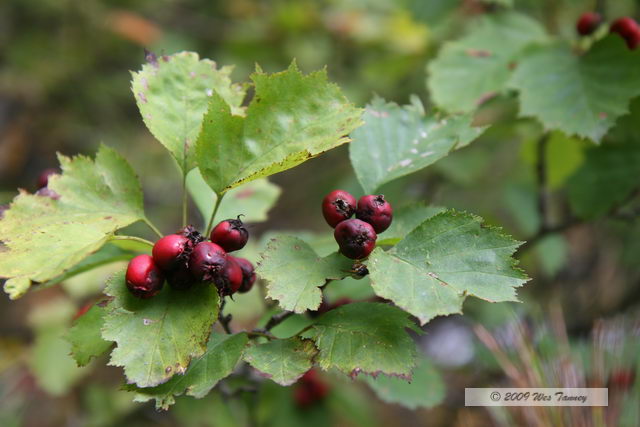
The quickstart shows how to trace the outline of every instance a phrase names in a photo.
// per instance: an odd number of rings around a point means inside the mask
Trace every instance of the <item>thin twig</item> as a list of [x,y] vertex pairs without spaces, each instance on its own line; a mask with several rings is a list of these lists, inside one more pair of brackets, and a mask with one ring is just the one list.
[[232,319],[232,315],[230,314],[229,314],[225,316],[223,313],[224,308],[226,304],[226,299],[223,298],[219,310],[218,319],[224,330],[227,334],[233,334],[233,333],[230,327],[230,323]]
[[266,338],[270,340],[277,339],[274,335],[267,331],[265,330],[255,329],[252,331],[246,332],[250,339],[251,338],[257,338],[259,337]]
[[294,314],[294,312],[286,311],[284,311],[279,313],[272,316],[266,324],[264,329],[268,331],[269,331],[282,322]]
[[188,215],[188,201],[186,185],[186,173],[183,173],[182,188],[183,197],[182,202],[182,221],[183,227],[187,227]]
[[541,224],[541,229],[546,230],[549,226],[549,208],[550,196],[547,184],[547,171],[546,150],[549,138],[549,133],[545,133],[538,139],[537,146],[536,173],[537,177],[538,193],[538,208]]

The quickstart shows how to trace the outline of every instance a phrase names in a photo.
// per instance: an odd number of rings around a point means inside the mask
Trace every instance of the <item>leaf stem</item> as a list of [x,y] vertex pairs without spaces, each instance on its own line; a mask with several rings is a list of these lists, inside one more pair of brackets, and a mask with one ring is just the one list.
[[213,225],[214,220],[221,203],[222,199],[226,193],[218,194],[216,192],[216,200],[215,205],[207,226],[205,236],[208,236],[210,232]]
[[153,243],[145,239],[138,237],[134,236],[120,235],[115,235],[110,238],[110,240],[125,240],[134,241],[153,247]]
[[182,221],[183,227],[187,227],[188,213],[188,201],[186,185],[186,173],[183,173],[182,188],[183,197],[182,200]]
[[150,228],[156,233],[158,237],[162,238],[163,236],[163,235],[160,231],[148,218],[144,218],[144,221],[146,225]]

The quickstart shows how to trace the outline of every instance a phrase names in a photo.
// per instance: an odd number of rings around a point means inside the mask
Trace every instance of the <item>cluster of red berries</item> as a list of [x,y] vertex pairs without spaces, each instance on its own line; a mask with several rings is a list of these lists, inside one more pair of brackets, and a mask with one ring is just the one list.
[[[322,204],[322,210],[324,218],[331,227],[335,228],[334,237],[340,248],[340,252],[347,257],[353,259],[362,259],[368,256],[374,248],[378,233],[384,232],[392,223],[393,210],[390,204],[385,200],[383,195],[366,195],[361,197],[356,204],[355,198],[349,193],[343,190],[335,190],[324,197]],[[355,212],[356,219],[352,218]]]
[[294,390],[294,398],[298,407],[307,407],[315,403],[324,399],[330,390],[329,385],[320,377],[315,369],[311,369],[304,374],[298,381]]
[[[627,17],[622,17],[612,22],[610,26],[610,32],[620,35],[626,42],[629,49],[636,49],[640,43],[640,26],[633,18]],[[601,15],[595,12],[586,12],[581,15],[576,24],[576,31],[582,36],[588,36],[595,32],[603,22],[603,19]]]
[[222,221],[211,232],[210,241],[206,241],[202,235],[190,225],[177,233],[165,236],[158,240],[153,247],[151,256],[145,254],[134,257],[129,263],[126,274],[127,287],[132,294],[140,298],[150,298],[157,294],[162,288],[166,280],[172,288],[182,290],[190,288],[194,283],[213,283],[222,296],[231,295],[236,292],[245,293],[251,289],[256,278],[253,265],[246,259],[232,256],[227,253],[242,249],[248,241],[249,234],[240,218]]

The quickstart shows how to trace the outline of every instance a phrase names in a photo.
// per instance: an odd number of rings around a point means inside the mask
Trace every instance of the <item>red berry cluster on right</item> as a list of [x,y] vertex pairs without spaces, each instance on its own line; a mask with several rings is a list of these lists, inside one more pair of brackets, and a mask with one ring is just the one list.
[[[621,17],[612,22],[609,29],[610,33],[615,33],[621,36],[625,41],[629,49],[634,50],[640,45],[640,26],[632,17]],[[594,33],[604,21],[601,15],[595,12],[586,12],[581,15],[576,23],[576,29],[579,35],[584,36],[588,36]]]
[[[375,247],[378,233],[384,232],[391,225],[393,214],[393,210],[391,206],[385,199],[383,195],[366,195],[361,197],[356,204],[354,196],[343,190],[335,190],[324,197],[322,204],[322,210],[324,218],[330,226],[335,228],[334,237],[340,248],[340,252],[347,257],[353,259],[362,259],[367,257]],[[356,218],[350,218],[355,214]]]
[[166,280],[173,289],[187,290],[197,283],[213,283],[222,296],[248,292],[252,287],[256,278],[253,265],[246,259],[232,256],[228,253],[243,248],[248,240],[248,232],[240,219],[229,219],[219,223],[212,231],[210,237],[211,241],[206,241],[202,235],[190,225],[179,232],[162,237],[153,246],[152,255],[138,255],[129,262],[126,274],[127,287],[134,296],[147,299],[155,296],[162,288]]
[[302,408],[308,407],[315,403],[323,400],[330,391],[330,387],[318,374],[317,370],[311,369],[304,374],[298,381],[294,390],[294,398],[297,405]]

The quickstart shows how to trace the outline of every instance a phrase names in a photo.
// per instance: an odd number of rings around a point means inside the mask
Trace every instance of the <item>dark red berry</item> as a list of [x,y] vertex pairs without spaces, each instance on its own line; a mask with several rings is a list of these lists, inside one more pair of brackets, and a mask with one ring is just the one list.
[[186,262],[178,264],[178,267],[173,270],[166,273],[167,277],[167,281],[172,288],[178,290],[185,290],[190,288],[196,280],[194,278]]
[[205,241],[197,244],[192,251],[189,260],[189,268],[191,273],[196,281],[205,282],[212,282],[216,281],[226,266],[227,256],[225,250],[215,243]]
[[356,218],[371,224],[376,233],[382,233],[389,227],[392,221],[393,214],[393,210],[390,204],[385,199],[383,195],[367,195],[361,197],[358,202],[356,213]]
[[341,222],[352,217],[355,212],[356,204],[356,199],[349,193],[343,190],[335,190],[325,196],[322,202],[322,210],[324,218],[329,225],[334,228]]
[[129,263],[126,274],[126,283],[129,290],[134,296],[141,298],[150,298],[154,296],[161,290],[164,283],[164,276],[160,269],[155,264],[152,257],[144,253],[133,258]]
[[243,248],[246,244],[248,240],[249,234],[242,221],[239,219],[228,219],[221,222],[212,230],[210,237],[211,241],[219,245],[228,252],[236,251]]
[[349,219],[342,222],[336,226],[334,233],[334,237],[340,248],[340,252],[347,257],[353,259],[361,259],[367,257],[374,248],[377,237],[375,230],[370,224],[358,219]]
[[228,254],[226,266],[216,282],[216,284],[222,295],[231,295],[238,291],[243,282],[243,272],[241,267],[236,258]]
[[48,185],[48,181],[50,176],[58,173],[58,170],[54,168],[50,168],[43,171],[42,171],[38,177],[37,181],[37,185],[39,189],[47,186]]
[[586,36],[592,34],[599,26],[602,22],[602,19],[601,15],[595,12],[586,12],[581,15],[576,24],[576,29],[579,35]]
[[637,22],[633,19],[629,17],[624,17],[616,20],[611,24],[610,28],[610,32],[619,34],[626,42],[629,49],[634,50],[640,43],[640,27]]
[[294,398],[298,406],[303,407],[309,406],[324,399],[330,391],[329,385],[320,377],[315,369],[311,369],[299,379],[294,392]]
[[187,237],[181,234],[172,234],[163,237],[156,242],[152,249],[152,253],[155,264],[165,272],[171,271],[177,268],[182,263],[186,263],[194,246],[191,240]]
[[256,276],[253,264],[245,258],[235,258],[242,270],[243,275],[243,279],[242,284],[238,290],[241,293],[245,293],[250,291],[256,279]]
[[78,309],[73,318],[74,322],[76,320],[88,312],[91,307],[93,306],[93,302],[88,302]]

